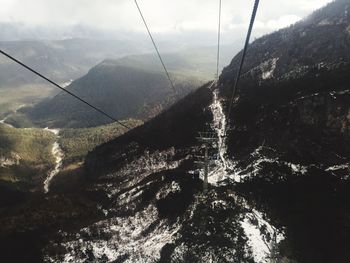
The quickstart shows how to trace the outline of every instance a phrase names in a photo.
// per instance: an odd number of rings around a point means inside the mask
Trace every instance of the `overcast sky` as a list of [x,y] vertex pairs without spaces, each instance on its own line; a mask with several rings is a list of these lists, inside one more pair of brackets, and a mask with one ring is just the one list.
[[[29,26],[46,26],[55,28],[76,25],[83,25],[99,29],[116,31],[141,32],[145,30],[141,21],[133,0],[0,0],[0,22],[11,22],[22,23]],[[156,33],[177,34],[193,32],[215,32],[217,28],[218,4],[219,0],[138,0],[152,31]],[[270,32],[294,23],[314,10],[323,6],[332,0],[261,0],[255,27],[255,36]],[[246,30],[254,0],[222,0],[223,6],[222,24],[224,36],[229,34],[240,33]]]

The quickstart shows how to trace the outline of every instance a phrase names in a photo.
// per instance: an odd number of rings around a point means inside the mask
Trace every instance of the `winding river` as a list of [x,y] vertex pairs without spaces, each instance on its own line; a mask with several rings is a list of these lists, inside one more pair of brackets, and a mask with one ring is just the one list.
[[[55,159],[55,167],[48,174],[44,182],[44,192],[47,193],[49,192],[49,189],[52,179],[59,173],[62,166],[63,158],[64,158],[64,154],[60,146],[58,141],[60,137],[59,136],[59,129],[53,129],[45,128],[44,130],[52,133],[56,136],[56,140],[53,145],[52,148],[51,152]],[[4,119],[0,120],[0,124],[6,125],[8,127],[16,129],[15,127],[10,124],[6,123],[7,118],[14,113],[16,113],[20,108],[24,106],[25,105],[21,105],[17,110],[12,113],[11,113],[4,118]]]
[[16,114],[18,111],[19,110],[27,105],[23,104],[19,106],[12,112],[7,114],[4,119],[0,120],[0,124],[3,124],[9,127],[13,128],[15,127],[10,124],[6,123],[6,121],[12,114]]
[[59,173],[62,166],[63,158],[64,158],[64,154],[60,146],[58,141],[60,137],[59,134],[59,129],[53,129],[45,128],[44,130],[48,131],[52,133],[56,136],[56,142],[54,142],[52,149],[52,154],[55,158],[55,165],[54,169],[50,171],[47,177],[44,182],[44,192],[47,193],[49,192],[50,185],[53,178]]
[[8,124],[5,122],[7,118],[8,117],[5,118],[1,120],[0,119],[0,124],[3,124],[9,127],[13,128],[13,126],[9,124]]

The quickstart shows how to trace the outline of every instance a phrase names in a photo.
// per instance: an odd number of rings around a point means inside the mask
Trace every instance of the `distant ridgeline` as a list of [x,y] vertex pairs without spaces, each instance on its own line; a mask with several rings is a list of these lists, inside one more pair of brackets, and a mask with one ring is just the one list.
[[[72,83],[67,89],[76,94],[112,115],[115,119],[126,119],[130,118],[146,120],[156,115],[173,103],[198,87],[201,82],[198,78],[191,77],[178,74],[172,76],[175,80],[175,84],[177,91],[177,95],[173,92],[166,77],[162,71],[155,71],[152,69],[143,69],[119,65],[121,63],[108,60],[91,69],[88,74]],[[43,102],[32,108],[26,110],[26,115],[36,124],[57,127],[92,127],[108,123],[111,121],[98,113],[82,104],[66,94],[60,93],[52,99]]]

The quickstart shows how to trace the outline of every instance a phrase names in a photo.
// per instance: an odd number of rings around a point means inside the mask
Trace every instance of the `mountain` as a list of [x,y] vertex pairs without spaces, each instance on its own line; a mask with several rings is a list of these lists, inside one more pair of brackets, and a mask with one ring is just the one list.
[[[346,11],[350,5],[349,1],[339,0],[328,5],[294,26],[256,40],[251,44],[243,78],[229,119],[227,113],[240,54],[224,69],[216,88],[210,89],[205,85],[182,99],[153,119],[117,138],[98,147],[87,155],[83,171],[74,171],[46,199],[32,197],[13,211],[0,218],[1,225],[0,244],[4,249],[3,257],[19,262],[29,258],[37,261],[52,262],[76,261],[125,262],[271,262],[346,262],[350,260],[349,245],[350,184],[349,177],[350,103],[349,78],[350,62],[343,53],[350,45],[347,29],[350,25]],[[198,155],[202,155],[202,144],[196,140],[200,131],[213,132],[216,136],[210,167],[208,194],[202,191],[203,174],[195,164]],[[333,47],[329,57],[323,51],[329,45]],[[328,25],[319,22],[325,19],[336,21]],[[299,33],[305,31],[309,37],[304,39]],[[285,33],[294,38],[282,40]],[[287,54],[299,49],[293,57]],[[22,254],[11,253],[20,249]],[[263,46],[265,40],[270,46]],[[273,58],[272,62],[264,63]]]
[[[164,74],[158,58],[153,54],[145,54],[141,55],[132,55],[117,59],[108,59],[94,67],[84,76],[73,83],[68,88],[90,101],[93,96],[101,108],[115,112],[116,117],[129,117],[146,119],[155,115],[174,100],[170,91],[168,81],[164,78]],[[118,47],[110,47],[106,41],[101,41],[100,51],[94,53],[93,48],[96,43],[90,40],[81,47],[79,40],[64,41],[66,47],[60,55],[50,51],[51,55],[44,51],[52,49],[45,47],[42,53],[40,49],[41,42],[32,43],[27,51],[22,41],[13,52],[20,57],[26,57],[30,50],[35,49],[34,54],[27,58],[28,63],[55,80],[77,76],[97,59],[104,56],[117,57],[113,50],[120,50],[120,55],[126,52],[132,52],[133,48],[124,48],[123,44],[119,45],[115,42],[109,43]],[[163,58],[179,89],[179,98],[194,87],[199,85],[212,78],[216,69],[216,47],[197,47],[195,48],[187,48],[171,53],[163,53]],[[94,112],[89,110],[85,113],[85,106],[78,103],[73,99],[62,93],[52,99],[48,99],[31,110],[30,118],[44,126],[46,122],[51,125],[61,127],[76,127],[95,126],[110,121],[102,118]],[[11,88],[0,88],[0,93],[4,93],[3,103],[0,99],[0,113],[7,113],[16,107],[10,107],[10,101],[17,102],[17,106],[24,104],[33,104],[18,98],[19,94],[26,95],[32,100],[36,98],[35,102],[41,101],[46,98],[50,98],[55,90],[49,86],[51,93],[47,94],[39,79],[15,65],[4,63],[3,80],[4,86],[7,80]],[[140,89],[144,89],[148,85],[153,85],[151,92],[157,92],[163,84],[164,88],[163,94],[147,94],[145,103],[142,101],[144,94],[134,94],[137,86],[141,83],[146,85]],[[238,50],[236,44],[222,46],[222,57],[229,57]],[[135,103],[130,103],[125,100],[119,105],[118,97],[125,96],[125,89],[133,90],[127,96],[134,96]],[[18,117],[11,122],[17,126],[23,126],[23,117]],[[35,61],[35,54],[46,54],[44,60]],[[20,81],[32,83],[33,87],[21,86]],[[114,88],[121,85],[125,86],[123,91]],[[123,109],[123,103],[134,109]],[[117,98],[117,104],[113,105],[112,98]],[[25,128],[32,124],[26,120]],[[134,80],[130,75],[139,75]],[[92,47],[88,53],[86,46]],[[117,80],[117,74],[123,75]],[[90,95],[84,95],[88,89]],[[58,61],[57,66],[51,61]],[[153,83],[146,79],[154,79]],[[223,63],[229,60],[222,59]],[[144,84],[142,77],[146,78]],[[145,110],[145,114],[139,113]],[[88,116],[93,116],[87,120]]]
[[[14,56],[24,63],[29,65],[41,73],[60,83],[64,83],[82,76],[92,67],[106,58],[118,58],[130,54],[142,52],[143,50],[131,44],[116,40],[69,39],[68,39],[66,40],[51,41],[47,40],[38,40],[6,41],[0,42],[1,49]],[[39,80],[36,76],[15,64],[11,61],[4,57],[1,57],[1,73],[0,77],[1,81],[1,87],[5,87],[9,86],[14,87],[32,82],[38,82]]]
[[[160,262],[205,262],[211,259],[215,262],[230,262],[234,259],[245,262],[268,262],[264,255],[274,253],[284,262],[347,262],[350,258],[347,245],[350,241],[350,234],[347,221],[350,210],[349,152],[350,133],[349,51],[350,46],[348,30],[350,21],[345,11],[350,5],[349,1],[335,1],[297,24],[257,40],[250,45],[244,70],[245,74],[241,82],[239,92],[233,108],[226,141],[227,155],[223,146],[225,173],[213,171],[208,181],[212,183],[207,197],[202,197],[198,180],[193,174],[197,167],[193,165],[194,159],[191,154],[198,155],[197,132],[206,130],[205,124],[210,122],[214,131],[222,129],[224,117],[220,117],[219,100],[226,114],[241,52],[223,72],[219,82],[220,92],[218,101],[211,102],[209,90],[202,88],[192,97],[188,97],[161,116],[115,140],[99,147],[87,156],[86,169],[98,192],[109,196],[105,210],[111,212],[107,218],[78,233],[89,235],[83,239],[90,245],[93,259],[102,255],[94,248],[103,246],[108,257],[132,261],[148,255],[148,247],[153,241],[161,244],[153,259]],[[130,238],[123,238],[115,234],[126,219],[135,228],[141,227],[145,231],[138,234],[130,229],[124,232],[135,234]],[[146,243],[135,253],[127,246],[138,242]],[[107,237],[89,231],[94,227],[105,230]],[[111,184],[109,188],[97,186],[107,178]],[[83,249],[85,245],[77,245],[70,237],[66,243]],[[126,245],[115,251],[112,246],[121,242]],[[165,165],[153,166],[160,159],[165,161]],[[319,22],[328,18],[331,22],[327,25]],[[135,175],[135,169],[140,166],[144,168]],[[68,253],[74,257],[83,258],[74,253]],[[153,133],[158,140],[151,140]],[[199,92],[207,95],[200,97]]]
[[[90,70],[88,74],[73,82],[67,89],[112,115],[117,119],[137,118],[138,119],[148,119],[154,116],[172,103],[195,89],[202,82],[198,78],[176,74],[171,75],[174,80],[176,91],[176,95],[170,85],[169,81],[162,70],[144,63],[142,67],[134,66],[129,66],[124,59],[120,61],[106,60]],[[31,120],[35,123],[46,126],[61,127],[90,127],[108,123],[110,120],[77,101],[73,98],[66,94],[60,93],[52,99],[44,101],[33,108],[28,110],[28,114]]]
[[[3,41],[0,42],[0,49],[3,50],[53,80],[65,86],[88,72],[90,68],[99,63],[106,58],[117,58],[136,53],[145,52],[145,49],[140,45],[137,46],[130,42],[126,42],[117,40],[104,40],[82,39],[74,38],[76,39],[56,40],[37,40]],[[58,93],[56,89],[32,73],[11,61],[4,56],[0,56],[0,115],[5,114],[15,109],[20,105],[37,103],[42,100],[55,95]]]
[[[312,68],[316,66],[320,68],[331,68],[342,62],[347,62],[350,58],[349,46],[350,30],[349,26],[350,16],[350,11],[347,0],[338,0],[325,8],[318,10],[308,17],[286,29],[282,29],[272,34],[263,37],[254,42],[250,47],[250,51],[247,55],[243,72],[253,75],[263,80],[271,78],[286,79],[299,76],[307,72]],[[234,74],[233,69],[235,69],[240,61],[238,56],[223,73],[230,75]]]
[[[141,57],[140,54],[153,52],[153,50],[146,45],[141,45],[130,40],[118,40],[114,39],[108,40],[104,39],[72,38],[73,39],[55,40],[32,40],[0,41],[0,48],[46,76],[60,83],[65,83],[78,78],[85,74],[94,66],[106,59],[116,59],[124,57],[123,61],[128,64],[135,66],[132,59],[143,64],[151,65],[158,67],[160,62],[154,58],[154,55],[147,54]],[[216,50],[214,46],[197,46],[195,47],[179,48],[175,51],[169,52],[175,48],[164,47],[165,58],[166,62],[176,69],[183,65],[185,69],[192,67],[192,71],[188,73],[196,72],[202,76],[206,76],[215,72],[216,60]],[[0,89],[9,87],[13,88],[27,84],[39,83],[42,81],[31,73],[17,65],[5,57],[0,57]],[[225,58],[230,56],[238,51],[238,45],[236,43],[229,45],[224,45],[222,49],[224,62],[226,64]],[[132,58],[125,56],[138,54]]]
[[[198,46],[181,49],[175,52],[170,52],[163,54],[163,58],[168,69],[169,70],[174,73],[183,75],[197,77],[206,81],[208,81],[215,77],[216,70],[217,48],[216,46]],[[127,56],[116,61],[118,64],[127,66],[136,67],[141,69],[150,68],[162,70],[159,60],[154,54],[146,54],[142,55],[137,55]],[[229,45],[221,45],[221,52],[220,71],[223,65],[227,65],[230,61],[230,58],[239,51],[240,46],[240,41],[238,41]]]

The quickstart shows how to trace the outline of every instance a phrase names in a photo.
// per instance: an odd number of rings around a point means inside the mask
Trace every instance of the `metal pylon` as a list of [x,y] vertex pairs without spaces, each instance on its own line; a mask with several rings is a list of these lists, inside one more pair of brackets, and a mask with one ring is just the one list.
[[[198,142],[201,144],[201,154],[197,156],[196,155],[197,161],[196,160],[195,163],[200,165],[204,170],[203,191],[205,193],[207,193],[208,189],[208,182],[209,166],[212,159],[210,156],[209,150],[214,147],[215,143],[217,140],[216,133],[212,132],[199,132],[199,137],[197,137]],[[203,152],[204,149],[204,154]]]

